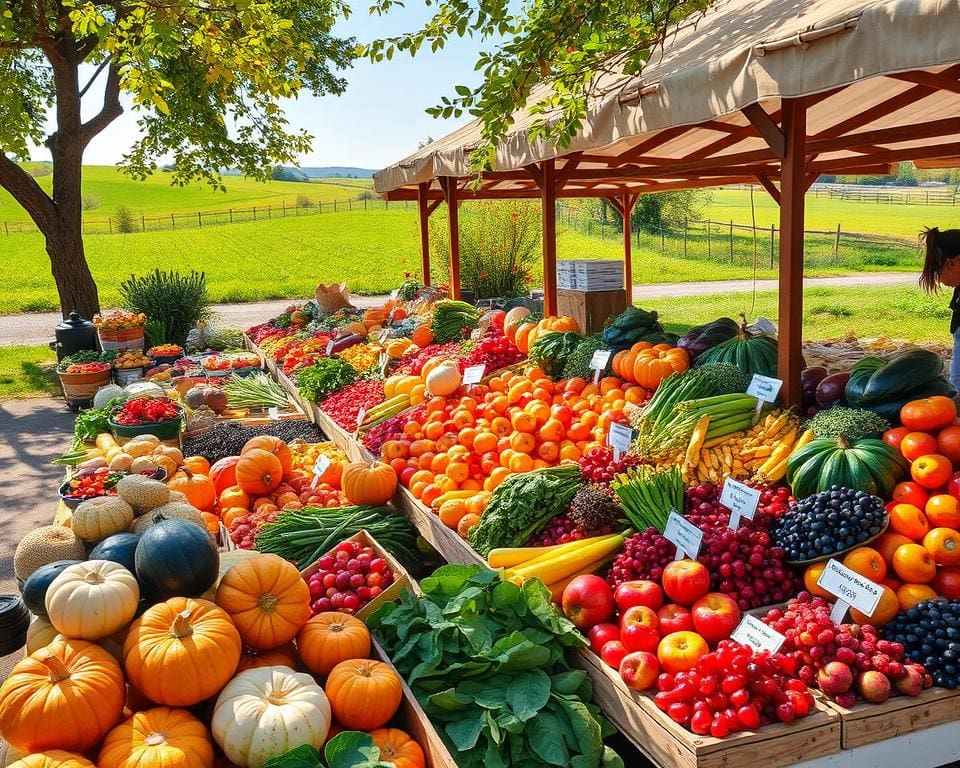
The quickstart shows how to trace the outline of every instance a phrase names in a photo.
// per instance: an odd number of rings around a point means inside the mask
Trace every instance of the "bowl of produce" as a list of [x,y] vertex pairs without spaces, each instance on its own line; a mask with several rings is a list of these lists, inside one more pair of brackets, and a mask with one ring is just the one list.
[[140,350],[128,350],[123,352],[113,360],[114,378],[118,384],[125,385],[143,378],[143,373],[146,367],[153,365],[153,361]]
[[[131,473],[111,470],[107,466],[80,470],[62,484],[58,491],[60,498],[68,508],[75,509],[80,503],[89,499],[104,496],[116,495],[115,487],[121,478]],[[166,471],[162,467],[157,470],[143,474],[154,479],[165,481],[167,477]]]
[[75,353],[62,359],[57,368],[57,374],[62,386],[65,397],[68,401],[82,401],[91,399],[99,389],[110,381],[112,369],[111,362],[114,353],[110,352],[103,353],[92,350]]
[[181,346],[174,344],[162,344],[151,347],[146,353],[154,365],[171,364],[180,359],[184,356],[184,351]]
[[93,321],[97,328],[101,346],[105,350],[114,350],[143,349],[144,329],[146,322],[146,316],[142,313],[133,313],[122,310],[118,310],[103,316],[95,315]]
[[179,404],[167,397],[158,398],[137,398],[129,400],[118,406],[111,414],[108,420],[109,427],[115,437],[133,437],[143,434],[151,434],[162,440],[176,438],[183,427],[183,409]]

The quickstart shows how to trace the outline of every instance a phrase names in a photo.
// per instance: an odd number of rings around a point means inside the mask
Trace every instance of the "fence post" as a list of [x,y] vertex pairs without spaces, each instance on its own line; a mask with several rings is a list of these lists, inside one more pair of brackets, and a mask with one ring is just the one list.
[[146,231],[145,226],[145,220],[144,215],[145,214],[141,213],[141,229],[144,233]]
[[659,223],[661,246],[661,253],[665,255],[665,231],[662,222]]
[[337,201],[333,201],[333,212],[336,213],[337,211]]
[[202,227],[202,212],[198,211],[197,213],[198,217],[198,224],[201,229]]
[[175,217],[173,213],[170,214],[171,218],[172,229],[176,230],[175,229]]
[[285,199],[286,198],[282,199],[282,217],[285,218],[286,216]]
[[352,212],[352,203],[349,199],[348,202],[348,210]]
[[833,257],[835,260],[838,258],[839,248],[841,233],[841,226],[838,222],[834,243],[833,253]]
[[707,222],[707,229],[708,251],[708,260],[712,259],[712,229],[711,225],[712,223],[709,219]]
[[253,220],[256,221],[256,206],[253,206],[252,211],[253,216]]
[[684,219],[684,238],[683,242],[684,248],[684,258],[687,258],[687,238],[688,220],[686,216]]
[[364,211],[367,211],[367,200],[368,199],[364,198]]
[[112,219],[108,217],[108,226],[109,234],[112,234]]
[[733,234],[733,230],[734,224],[732,219],[729,226],[729,241],[730,261],[732,265],[734,262],[734,251]]
[[5,235],[9,236],[9,231],[7,223],[8,222],[4,222]]
[[268,219],[272,219],[272,206],[268,206],[267,211],[268,209]]
[[232,225],[233,221],[233,214],[232,209],[229,209],[229,221]]
[[770,234],[770,270],[774,269],[775,265],[775,225],[771,223]]

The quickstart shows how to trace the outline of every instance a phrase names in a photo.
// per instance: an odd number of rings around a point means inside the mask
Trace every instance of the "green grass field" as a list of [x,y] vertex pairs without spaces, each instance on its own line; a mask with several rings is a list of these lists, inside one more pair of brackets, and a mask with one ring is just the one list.
[[0,348],[0,400],[62,393],[59,383],[53,370],[56,359],[52,350],[44,346],[14,346]]

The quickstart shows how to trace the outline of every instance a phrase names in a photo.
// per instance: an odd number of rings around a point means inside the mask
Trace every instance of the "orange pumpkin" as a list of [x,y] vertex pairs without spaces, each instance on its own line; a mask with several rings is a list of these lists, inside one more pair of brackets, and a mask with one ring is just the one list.
[[285,559],[273,554],[260,554],[240,561],[228,569],[221,580],[216,593],[215,603],[227,612],[239,632],[244,644],[257,649],[267,649],[280,646],[292,640],[310,617],[310,591],[296,567]]
[[183,465],[180,470],[168,483],[169,489],[178,491],[186,495],[188,502],[199,510],[208,512],[213,509],[217,499],[214,483],[208,476],[201,474],[196,474]]
[[676,372],[685,372],[689,366],[689,355],[685,349],[672,347],[666,344],[658,344],[652,348],[640,351],[634,360],[631,380],[648,389],[655,389],[663,379]]
[[298,658],[296,649],[292,642],[278,647],[265,650],[260,650],[252,648],[245,648],[241,656],[237,671],[238,673],[248,669],[269,666],[286,666],[295,671],[298,669]]
[[239,507],[249,508],[251,504],[251,496],[238,486],[234,485],[225,489],[220,493],[219,500],[220,508]]
[[236,483],[243,491],[256,496],[264,496],[274,490],[282,482],[283,470],[281,461],[274,453],[258,448],[254,448],[242,454],[236,466]]
[[335,666],[327,678],[325,689],[335,719],[344,728],[368,731],[384,726],[396,713],[402,698],[402,684],[399,676],[387,663],[366,659],[357,659],[342,662]]
[[330,611],[317,614],[304,624],[297,637],[297,647],[302,661],[311,672],[321,676],[326,676],[341,662],[356,659],[363,659],[369,656],[371,648],[370,634],[365,624],[354,616],[340,612]]
[[195,768],[211,768],[214,764],[214,751],[206,728],[203,723],[186,710],[159,707],[136,713],[112,730],[105,739],[98,758],[99,768]]
[[249,509],[244,507],[231,507],[221,510],[221,519],[224,525],[229,529],[230,529],[234,521],[239,517],[248,514]]
[[184,459],[182,465],[193,473],[198,474],[205,475],[209,477],[211,468],[210,462],[204,456],[191,456]]
[[236,485],[236,480],[235,469],[240,457],[238,456],[227,456],[215,462],[210,468],[209,476],[214,484],[215,490],[218,495],[227,488]]
[[417,327],[411,335],[411,341],[419,347],[425,347],[434,342],[434,336],[429,325],[424,324]]
[[0,732],[5,740],[23,754],[55,749],[82,752],[96,745],[120,719],[125,695],[125,686],[122,672],[117,662],[106,650],[91,642],[67,639],[55,641],[18,662],[0,688]]
[[287,443],[278,437],[266,435],[262,435],[249,439],[241,451],[241,457],[250,450],[259,449],[265,450],[273,454],[279,459],[284,476],[290,472],[292,465],[292,453]]
[[420,745],[405,732],[395,728],[380,728],[374,730],[369,734],[374,743],[380,750],[382,759],[397,768],[425,768],[425,755]]
[[95,764],[80,755],[60,750],[51,750],[26,756],[9,765],[9,768],[98,768]]
[[384,504],[390,500],[396,491],[397,483],[396,473],[390,465],[378,461],[366,462],[349,463],[343,470],[340,481],[341,489],[351,504],[366,506],[376,506]]
[[215,535],[219,533],[220,528],[219,528],[221,520],[219,516],[213,513],[207,512],[202,512],[202,514],[206,529],[210,534]]

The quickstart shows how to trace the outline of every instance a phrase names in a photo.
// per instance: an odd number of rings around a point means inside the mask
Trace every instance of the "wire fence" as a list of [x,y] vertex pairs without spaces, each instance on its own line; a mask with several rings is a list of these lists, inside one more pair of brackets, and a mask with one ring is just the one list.
[[[958,202],[958,188],[954,184],[937,187],[890,187],[860,184],[814,183],[807,192],[807,196],[817,199],[835,199],[844,201],[902,205],[956,206]],[[725,187],[735,189],[750,190],[752,185],[738,184]]]

